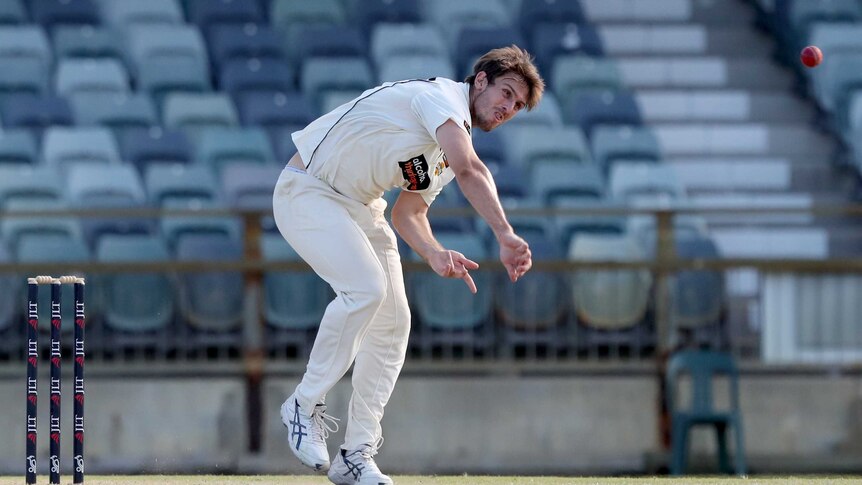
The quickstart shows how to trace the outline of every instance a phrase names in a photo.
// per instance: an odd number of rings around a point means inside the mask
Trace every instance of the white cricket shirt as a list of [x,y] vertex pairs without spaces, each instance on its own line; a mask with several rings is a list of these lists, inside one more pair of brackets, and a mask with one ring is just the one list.
[[436,139],[436,129],[450,118],[470,135],[469,85],[442,78],[389,82],[366,91],[360,96],[312,122],[305,129],[293,133],[292,137],[308,173],[326,182],[341,194],[366,204],[381,197],[384,192],[396,187],[421,194],[427,204],[431,204],[443,187],[455,178]]

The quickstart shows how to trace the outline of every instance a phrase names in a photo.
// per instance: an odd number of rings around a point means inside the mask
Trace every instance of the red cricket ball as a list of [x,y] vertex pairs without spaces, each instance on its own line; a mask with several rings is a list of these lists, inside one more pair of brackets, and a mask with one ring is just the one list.
[[821,63],[823,59],[823,53],[818,47],[814,46],[808,46],[803,48],[800,54],[800,59],[803,64],[807,67],[811,68],[815,67]]

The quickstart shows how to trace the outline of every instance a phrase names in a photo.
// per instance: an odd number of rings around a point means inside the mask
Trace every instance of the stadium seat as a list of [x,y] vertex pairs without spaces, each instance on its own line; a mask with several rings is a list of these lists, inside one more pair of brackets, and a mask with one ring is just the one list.
[[630,201],[636,200],[639,196],[660,195],[670,200],[684,199],[686,196],[683,188],[677,179],[672,166],[646,162],[644,163],[635,163],[617,164],[612,167],[609,178],[610,194],[616,199]]
[[[243,279],[241,273],[232,271],[202,271],[193,273],[183,273],[179,279],[179,297],[181,313],[185,320],[194,328],[202,332],[224,333],[237,329],[241,323],[243,312]],[[242,248],[236,241],[223,235],[205,234],[190,234],[179,239],[175,252],[177,261],[236,261],[242,258]],[[196,335],[197,339],[205,340],[206,335]],[[236,346],[236,336],[230,335]]]
[[350,3],[349,15],[350,19],[355,25],[359,26],[366,35],[370,33],[377,24],[415,24],[423,21],[421,11],[420,0],[355,0]]
[[596,128],[591,141],[593,157],[606,176],[609,172],[612,165],[618,161],[637,159],[638,160],[650,160],[658,162],[662,159],[658,141],[655,135],[649,128],[624,126],[601,126]]
[[168,58],[157,58],[140,66],[138,72],[138,86],[140,90],[149,94],[153,99],[156,105],[160,105],[167,94],[183,92],[188,93],[201,93],[211,91],[209,73],[196,62],[190,62],[186,59]]
[[580,129],[573,127],[550,129],[543,127],[526,126],[515,129],[507,129],[504,143],[508,150],[508,154],[512,163],[528,170],[540,161],[556,161],[577,164],[589,164],[593,162],[588,146]]
[[173,201],[203,201],[207,203],[216,203],[221,199],[219,190],[215,176],[210,168],[202,165],[172,164],[161,163],[148,166],[145,173],[145,184],[151,205],[159,207],[173,204]]
[[[102,304],[102,312],[106,325],[113,330],[137,334],[166,329],[173,320],[175,308],[175,291],[171,280],[166,273],[136,273],[125,272],[113,274],[102,275],[99,280],[98,290],[101,294],[99,299]],[[167,262],[171,258],[164,243],[158,236],[142,235],[110,235],[100,239],[95,254],[95,259],[100,262],[118,263]]]
[[381,84],[385,82],[391,82],[410,79],[426,79],[434,77],[440,77],[450,79],[455,79],[455,70],[447,56],[434,57],[430,56],[420,56],[411,55],[407,56],[396,56],[384,60],[378,71],[379,75],[378,82]]
[[[146,205],[146,194],[140,177],[135,168],[128,164],[107,165],[103,164],[79,163],[68,168],[68,183],[69,199],[76,208],[139,208]],[[101,237],[110,234],[151,234],[154,226],[150,220],[137,217],[100,216],[82,218],[81,222],[86,242],[94,249]]]
[[320,25],[296,26],[291,33],[292,37],[287,38],[288,45],[287,49],[290,57],[294,63],[299,64],[305,59],[316,57],[367,57],[367,47],[365,38],[358,28],[339,25],[324,24]]
[[530,32],[534,26],[541,24],[582,24],[587,22],[586,18],[579,0],[570,0],[568,1],[525,1],[520,2],[520,8],[516,18],[520,24],[522,31],[526,34]]
[[426,23],[422,24],[376,24],[372,32],[370,44],[371,56],[376,66],[380,67],[388,59],[399,56],[424,56],[438,58],[449,58],[450,54],[441,34],[435,25]]
[[[584,269],[573,272],[572,291],[576,321],[576,345],[580,348],[594,349],[599,346],[607,346],[633,353],[639,353],[653,346],[654,338],[647,325],[646,318],[652,281],[650,273],[647,269]],[[635,261],[644,259],[643,252],[632,239],[624,235],[578,233],[572,240],[569,251],[569,259],[575,261]]]
[[[80,224],[76,218],[59,216],[19,217],[5,217],[0,223],[0,233],[11,248],[18,248],[19,260],[24,240],[30,241],[39,238],[64,238],[72,240],[80,240],[82,235]],[[28,193],[27,197],[19,198],[14,196],[7,199],[4,205],[5,210],[11,212],[58,211],[68,208],[63,200],[33,199]]]
[[274,162],[275,158],[269,140],[264,132],[258,128],[238,128],[234,129],[213,129],[202,132],[196,148],[195,158],[199,162],[219,172],[225,167],[237,163],[248,163],[269,164]]
[[603,45],[598,32],[594,26],[587,24],[561,23],[542,23],[534,26],[532,33],[532,50],[541,73],[552,73],[555,59],[562,55],[584,55],[594,57],[599,57],[604,55]]
[[214,25],[225,24],[263,23],[264,18],[261,6],[257,0],[237,0],[223,1],[201,0],[189,0],[187,4],[188,17],[191,22],[200,26],[203,32],[208,32]]
[[118,136],[127,130],[132,130],[151,127],[158,124],[158,120],[155,106],[149,95],[143,92],[106,96],[102,94],[82,93],[73,96],[71,101],[77,125],[88,126],[98,125],[110,128]]
[[124,62],[122,38],[117,32],[107,27],[85,25],[81,26],[57,26],[53,32],[53,49],[57,59],[82,58],[96,59],[111,58]]
[[166,163],[170,164],[177,163],[189,163],[192,159],[192,147],[185,133],[180,130],[166,130],[158,127],[127,130],[118,138],[123,159],[137,166],[140,172],[144,174],[145,168],[153,164]]
[[809,33],[809,27],[816,22],[839,23],[856,23],[862,21],[862,6],[856,0],[829,0],[824,2],[793,1],[789,6],[788,17],[793,34],[798,44],[804,44]]
[[42,132],[46,128],[53,126],[67,126],[73,124],[72,113],[68,103],[64,97],[22,95],[11,95],[4,100],[2,107],[2,119],[5,128],[26,128],[31,130],[40,137]]
[[286,57],[283,47],[284,42],[279,32],[270,26],[263,24],[252,24],[236,25],[215,25],[210,29],[209,40],[209,51],[217,72],[226,62],[236,59],[246,59],[250,58],[265,59],[282,59]]
[[555,93],[565,102],[571,98],[573,92],[586,89],[599,89],[618,90],[623,87],[622,77],[614,60],[605,58],[594,58],[581,55],[560,55],[553,61],[552,76],[551,84]]
[[297,125],[283,125],[280,129],[269,131],[270,136],[272,141],[275,146],[277,161],[280,163],[286,164],[297,151],[296,147],[291,136],[293,132],[303,129],[307,125],[303,124]]
[[359,57],[338,58],[333,56],[324,58],[312,58],[305,60],[302,69],[300,85],[304,94],[316,102],[318,106],[322,106],[322,97],[326,92],[338,90],[358,90],[363,91],[373,87],[375,78],[366,59]]
[[544,127],[550,129],[563,128],[563,120],[560,106],[554,93],[546,90],[538,105],[531,110],[523,109],[516,114],[516,116],[507,121],[504,130],[508,129],[515,126],[529,126]]
[[209,75],[209,60],[203,38],[196,26],[187,25],[155,24],[157,25],[138,25],[130,27],[127,34],[131,70],[136,73],[145,65],[156,60],[167,59],[172,59],[176,62],[185,62],[202,70]]
[[[726,295],[724,288],[724,277],[721,271],[692,269],[674,273],[671,290],[670,319],[675,328],[695,332],[710,328],[717,329],[723,315]],[[719,259],[720,255],[714,242],[705,235],[687,236],[677,235],[675,239],[676,253],[677,257],[683,259]],[[716,334],[709,342],[714,345],[722,343]]]
[[554,205],[554,201],[562,196],[585,197],[599,199],[605,195],[605,183],[604,178],[598,167],[592,164],[574,164],[566,162],[552,161],[537,161],[530,169],[531,188],[530,193],[545,205]]
[[315,118],[315,111],[309,99],[302,93],[253,93],[242,95],[238,102],[239,113],[243,126],[252,127],[258,126],[273,130],[288,125],[293,126],[300,125],[304,126]]
[[92,92],[99,94],[124,94],[130,92],[130,80],[127,72],[121,62],[115,59],[61,59],[58,63],[55,79],[54,88],[56,93],[63,96],[70,96],[80,93]]
[[595,91],[590,91],[572,95],[572,98],[563,103],[563,119],[568,124],[574,124],[580,127],[590,139],[595,127],[601,125],[640,125],[642,122],[639,109],[635,100],[631,93],[620,91],[603,90]]
[[0,208],[8,201],[13,199],[62,202],[65,197],[65,183],[59,172],[43,165],[35,166],[24,164],[4,165],[0,163]]
[[121,157],[114,137],[109,129],[101,127],[53,127],[46,130],[44,136],[42,149],[43,153],[42,157],[47,165],[66,169],[73,164],[95,162],[106,164],[119,164]]
[[341,3],[337,0],[320,0],[312,2],[297,2],[293,0],[272,0],[271,7],[270,21],[274,27],[283,29],[289,32],[293,27],[319,24],[345,24],[346,17]]
[[194,137],[202,131],[211,128],[233,127],[239,125],[236,110],[228,95],[224,93],[171,93],[166,96],[163,107],[163,123],[165,127],[182,129],[188,134]]
[[283,167],[279,165],[241,164],[232,164],[225,167],[222,173],[222,186],[227,205],[231,207],[245,209],[264,210],[268,211],[272,209],[272,200],[275,187]]
[[502,168],[510,165],[509,158],[509,152],[507,151],[503,142],[503,136],[497,131],[486,132],[481,130],[475,130],[472,134],[473,147],[480,159],[484,162],[495,176],[500,172]]
[[270,58],[252,58],[248,59],[239,59],[228,61],[221,67],[220,84],[221,89],[231,94],[236,101],[245,92],[258,91],[273,95],[280,92],[291,92],[295,91],[294,73],[285,60]]
[[9,129],[0,131],[0,166],[9,165],[33,165],[37,162],[38,152],[37,142],[31,131],[24,129]]
[[[224,237],[229,238],[233,241],[240,241],[242,226],[240,220],[234,217],[214,215],[183,214],[181,215],[164,215],[160,222],[160,231],[170,248],[177,248],[180,241],[184,238],[196,235],[204,235]],[[162,208],[167,210],[184,211],[216,210],[226,208],[219,200],[209,200],[201,198],[175,196],[162,199]],[[188,187],[189,191],[200,187]],[[174,188],[178,190],[183,190],[179,187]]]
[[182,12],[177,0],[149,0],[145,1],[133,0],[98,0],[104,21],[120,31],[125,31],[133,26],[159,24],[182,24],[184,21]]
[[47,35],[41,27],[36,25],[0,26],[0,59],[7,58],[26,58],[39,60],[45,73],[50,72],[53,58]]
[[[327,283],[311,271],[297,271],[267,271],[264,276],[264,317],[268,325],[280,330],[305,331],[317,329],[328,303],[334,298],[334,294]],[[261,254],[265,262],[301,261],[301,259],[280,234],[265,234],[261,240]]]
[[0,58],[0,102],[13,95],[27,95],[40,96],[48,93],[48,78],[40,60],[33,58]]
[[424,3],[426,18],[438,27],[444,35],[444,39],[448,39],[454,52],[460,31],[465,27],[494,27],[510,25],[510,16],[501,0],[439,0]]
[[98,9],[93,0],[29,0],[29,4],[33,20],[50,31],[56,26],[63,25],[99,25],[101,21]]
[[570,247],[572,240],[581,233],[621,235],[626,232],[626,219],[623,215],[612,213],[611,209],[619,209],[623,206],[619,203],[609,199],[579,196],[580,197],[565,197],[561,196],[554,200],[554,206],[559,212],[554,218],[554,223],[561,247],[566,248]]
[[[671,423],[671,454],[670,473],[677,476],[685,473],[687,467],[688,435],[691,428],[696,426],[711,425],[715,427],[720,471],[741,476],[746,474],[745,444],[742,417],[740,409],[738,383],[739,377],[737,368],[732,355],[721,352],[696,350],[684,350],[670,355],[665,376],[665,396]],[[730,466],[728,454],[726,433],[728,428],[732,429],[734,437],[734,466]],[[721,389],[727,389],[727,393],[719,399],[714,398],[713,390],[717,382],[722,382]],[[689,380],[687,398],[682,398],[684,388],[681,384],[682,379]],[[720,409],[715,402],[725,403]]]
[[0,25],[13,25],[24,24],[28,22],[27,13],[20,0],[8,0],[0,3]]

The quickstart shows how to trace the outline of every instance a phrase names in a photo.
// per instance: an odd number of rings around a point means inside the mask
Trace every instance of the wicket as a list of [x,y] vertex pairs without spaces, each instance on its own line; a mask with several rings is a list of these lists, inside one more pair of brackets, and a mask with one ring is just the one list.
[[84,381],[83,368],[85,356],[84,338],[85,324],[84,301],[84,279],[73,276],[64,276],[57,278],[49,276],[28,277],[27,338],[27,402],[26,431],[26,484],[36,484],[37,468],[37,404],[38,400],[37,367],[39,358],[38,329],[39,314],[38,307],[39,285],[51,284],[50,399],[50,479],[50,484],[60,484],[60,454],[61,434],[60,427],[61,395],[61,361],[62,357],[61,338],[61,288],[63,284],[74,284],[74,373],[73,434],[74,484],[82,484],[84,479]]

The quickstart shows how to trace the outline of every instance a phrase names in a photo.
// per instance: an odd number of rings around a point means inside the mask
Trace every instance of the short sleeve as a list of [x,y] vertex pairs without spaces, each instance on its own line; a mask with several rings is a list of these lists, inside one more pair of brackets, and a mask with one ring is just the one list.
[[414,97],[411,103],[411,107],[414,113],[432,138],[439,144],[436,133],[438,128],[447,121],[451,119],[469,134],[465,126],[466,120],[462,120],[463,116],[457,108],[458,104],[443,92],[439,90],[428,90]]

